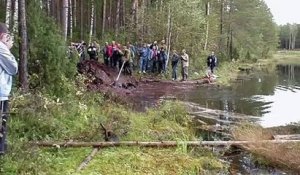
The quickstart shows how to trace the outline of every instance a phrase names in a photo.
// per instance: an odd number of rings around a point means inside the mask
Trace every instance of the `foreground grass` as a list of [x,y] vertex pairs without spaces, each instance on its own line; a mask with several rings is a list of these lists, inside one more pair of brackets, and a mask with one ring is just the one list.
[[[245,147],[260,159],[262,163],[273,165],[295,171],[296,172],[300,172],[300,157],[299,159],[300,151],[300,144],[294,143],[276,144],[272,144],[268,143],[266,144],[262,143],[253,145],[250,144]],[[272,138],[273,133],[280,134],[278,131],[280,131],[277,127],[275,130],[269,129],[265,129],[259,126],[254,125],[250,124],[246,124],[237,128],[233,131],[233,135],[236,140],[256,141],[267,140],[273,139]],[[282,132],[285,129],[281,129]],[[289,128],[288,126],[288,130],[290,130]],[[299,130],[299,125],[298,128]]]
[[[75,95],[65,99],[54,99],[41,94],[16,95],[12,101],[12,115],[10,121],[9,143],[10,147],[9,152],[5,157],[1,158],[0,174],[74,174],[78,166],[91,151],[91,148],[78,148],[74,149],[54,148],[37,148],[28,143],[38,141],[103,141],[103,135],[99,125],[102,123],[113,130],[120,138],[123,141],[131,140],[148,141],[171,140],[193,140],[197,139],[189,118],[185,109],[180,103],[174,102],[165,103],[160,108],[149,110],[145,113],[140,113],[134,112],[127,107],[121,106],[106,99],[101,94],[85,93],[78,92],[76,96]],[[195,149],[187,148],[184,144],[175,148],[165,149],[131,148],[127,147],[102,149],[95,157],[86,169],[76,174],[195,174],[220,171],[225,168],[214,155],[203,148]]]

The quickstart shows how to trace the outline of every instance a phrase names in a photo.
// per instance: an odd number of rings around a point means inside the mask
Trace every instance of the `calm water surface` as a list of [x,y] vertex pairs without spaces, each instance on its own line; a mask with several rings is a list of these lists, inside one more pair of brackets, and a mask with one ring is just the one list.
[[275,69],[271,71],[266,69],[260,72],[256,72],[250,76],[250,78],[245,80],[241,80],[234,83],[231,88],[221,90],[214,88],[201,87],[190,94],[186,95],[184,98],[185,100],[195,102],[209,108],[221,109],[226,111],[235,112],[262,117],[260,124],[265,127],[278,126],[300,121],[300,117],[299,113],[300,107],[299,103],[300,97],[300,65],[277,65]]
[[184,85],[180,90],[169,89],[171,87],[155,87],[155,85],[151,85],[137,93],[141,94],[136,99],[138,102],[139,108],[144,107],[150,107],[162,96],[175,96],[181,100],[197,103],[208,108],[224,110],[225,111],[234,112],[261,117],[260,124],[265,127],[279,126],[300,121],[300,117],[299,113],[300,109],[300,65],[278,65],[274,67],[265,68],[261,71],[257,72],[252,72],[251,75],[240,75],[243,77],[232,83],[232,87],[223,89],[212,87],[199,87],[195,89],[185,89]]

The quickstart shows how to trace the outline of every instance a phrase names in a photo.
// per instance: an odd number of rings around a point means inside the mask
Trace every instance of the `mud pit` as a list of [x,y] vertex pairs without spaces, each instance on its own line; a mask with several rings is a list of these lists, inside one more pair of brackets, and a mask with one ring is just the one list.
[[126,103],[131,102],[134,108],[138,110],[142,110],[146,107],[154,106],[161,98],[171,98],[173,99],[177,97],[186,95],[188,91],[196,88],[197,86],[205,84],[206,82],[202,80],[187,81],[183,82],[177,81],[159,80],[155,77],[148,76],[138,79],[132,76],[125,76],[123,73],[115,84],[115,80],[118,75],[118,71],[96,61],[91,60],[87,60],[78,64],[78,72],[87,76],[88,78],[85,82],[89,90],[101,92],[111,96],[116,97]]

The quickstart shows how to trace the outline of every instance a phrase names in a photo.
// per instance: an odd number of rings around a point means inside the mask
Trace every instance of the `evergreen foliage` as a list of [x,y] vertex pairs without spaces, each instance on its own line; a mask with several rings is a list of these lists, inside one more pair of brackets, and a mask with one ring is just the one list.
[[29,44],[29,71],[31,87],[38,88],[42,88],[48,90],[52,95],[61,96],[68,93],[68,89],[65,84],[68,79],[72,79],[74,77],[76,70],[76,64],[75,64],[78,60],[75,58],[67,58],[67,50],[66,43],[64,42],[60,31],[52,18],[47,16],[42,10],[37,3],[31,0],[28,4],[28,22]]

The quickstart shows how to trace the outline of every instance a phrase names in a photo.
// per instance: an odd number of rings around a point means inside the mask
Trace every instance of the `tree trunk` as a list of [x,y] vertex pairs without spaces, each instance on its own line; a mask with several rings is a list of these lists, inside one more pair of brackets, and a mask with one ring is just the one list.
[[210,8],[210,4],[211,3],[207,2],[206,7],[206,22],[207,20],[206,29],[205,42],[204,46],[204,50],[207,50],[208,41],[209,33],[209,22]]
[[195,146],[239,146],[243,145],[270,144],[275,144],[296,143],[300,143],[300,140],[263,140],[261,141],[171,141],[149,142],[132,141],[114,142],[40,142],[34,143],[32,144],[37,146],[44,147],[92,147],[97,148],[114,147],[123,146],[130,147],[128,146],[149,147],[175,147],[180,145]]
[[125,9],[126,8],[125,4],[125,0],[122,0],[121,2],[122,16],[121,20],[122,24],[121,26],[122,26],[125,31],[126,20],[125,18],[126,14]]
[[94,148],[88,157],[86,157],[86,158],[80,165],[77,169],[77,173],[78,172],[84,169],[93,158],[99,150],[99,148]]
[[11,0],[7,0],[6,3],[6,15],[5,20],[6,18],[5,22],[8,28],[10,28],[11,20],[11,11],[12,1]]
[[117,0],[117,5],[116,14],[115,29],[115,36],[117,37],[119,33],[119,28],[120,24],[119,26],[120,22],[120,0]]
[[145,31],[145,27],[144,23],[145,19],[145,0],[142,0],[141,9],[141,27],[139,27],[141,31],[141,35],[140,38],[141,36],[141,41],[144,42],[144,38],[145,36],[144,35]]
[[84,18],[83,20],[84,15],[83,12],[84,14],[84,9],[83,4],[84,6],[83,0],[81,0],[80,3],[80,36],[82,41],[84,37]]
[[102,26],[101,37],[103,40],[105,31],[106,17],[106,2],[108,1],[104,0],[103,1],[103,11],[102,22]]
[[171,36],[171,6],[169,3],[168,10],[168,15],[167,30],[167,57],[166,64],[166,68],[168,67],[168,63],[170,54]]
[[138,0],[133,0],[132,3],[131,11],[132,17],[132,21],[134,26],[135,34],[135,39],[139,38],[138,37]]
[[28,45],[27,32],[26,17],[26,13],[25,0],[19,0],[19,21],[20,19],[19,31],[21,39],[19,44],[20,44],[19,52],[20,57],[19,64],[19,78],[21,89],[26,92],[29,88],[28,75],[27,67]]
[[50,8],[51,0],[47,0],[46,3],[47,15],[50,16],[50,10],[51,12]]
[[112,27],[112,0],[108,1],[110,2],[109,9],[109,11],[108,24],[110,30]]
[[62,22],[63,34],[65,42],[67,40],[68,22],[68,11],[69,7],[68,0],[63,0],[62,11]]
[[90,18],[91,16],[90,21],[90,26],[89,39],[89,43],[91,43],[93,34],[94,20],[94,10],[95,12],[94,4],[94,0],[91,0],[91,14]]
[[13,10],[12,14],[13,18],[13,24],[12,29],[13,33],[11,34],[14,39],[14,34],[17,33],[18,29],[18,0],[13,0]]
[[273,138],[276,140],[300,140],[300,134],[296,134],[292,135],[273,135]]
[[76,1],[78,0],[73,0],[73,25],[75,29],[77,26],[77,2]]
[[73,37],[73,7],[72,0],[69,0],[69,34],[71,41]]
[[219,46],[219,50],[222,51],[223,51],[223,30],[224,14],[224,0],[221,0],[220,5],[220,25],[219,23],[220,31],[220,35]]

